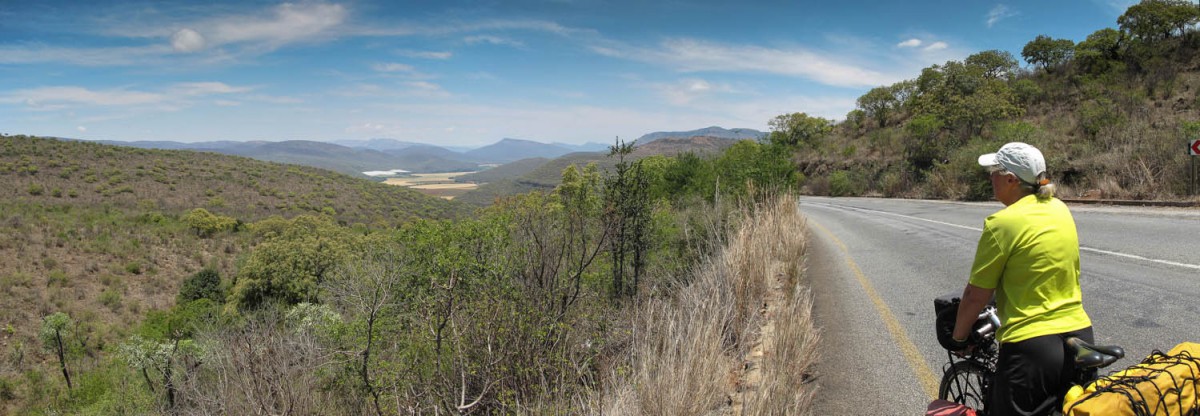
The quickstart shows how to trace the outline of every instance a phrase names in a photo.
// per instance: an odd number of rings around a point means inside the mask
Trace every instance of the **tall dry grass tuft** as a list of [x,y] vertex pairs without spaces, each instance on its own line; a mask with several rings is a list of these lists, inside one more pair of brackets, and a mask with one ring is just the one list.
[[585,404],[591,412],[599,414],[690,415],[715,414],[807,414],[815,386],[806,383],[808,370],[816,357],[816,335],[810,315],[811,299],[802,284],[802,264],[805,251],[804,222],[794,197],[787,195],[744,209],[744,221],[727,239],[727,244],[695,270],[689,284],[681,286],[674,296],[646,301],[631,320],[631,333],[626,361],[613,367],[610,381]]

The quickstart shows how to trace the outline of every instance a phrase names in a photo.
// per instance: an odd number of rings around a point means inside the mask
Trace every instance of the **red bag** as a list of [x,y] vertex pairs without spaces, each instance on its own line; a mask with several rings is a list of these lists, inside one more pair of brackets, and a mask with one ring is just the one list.
[[976,416],[975,410],[961,404],[939,399],[932,402],[927,408],[926,416]]

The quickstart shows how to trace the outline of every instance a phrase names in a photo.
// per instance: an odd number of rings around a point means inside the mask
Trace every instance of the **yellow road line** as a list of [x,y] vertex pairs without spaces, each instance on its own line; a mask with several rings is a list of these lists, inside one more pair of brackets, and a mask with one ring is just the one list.
[[927,366],[923,357],[915,345],[908,337],[903,328],[885,303],[851,257],[847,247],[829,230],[809,218],[808,224],[815,226],[830,238],[845,254],[846,262],[872,302],[888,330],[905,357],[910,367],[919,380],[924,390],[931,399],[936,398],[939,382],[938,378],[931,369]]

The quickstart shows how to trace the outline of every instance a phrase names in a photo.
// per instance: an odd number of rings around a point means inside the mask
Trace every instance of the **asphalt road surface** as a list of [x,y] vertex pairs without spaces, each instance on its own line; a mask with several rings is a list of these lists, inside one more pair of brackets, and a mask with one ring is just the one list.
[[[948,354],[937,344],[933,328],[933,298],[946,293],[962,293],[985,217],[1004,207],[997,202],[977,203],[885,199],[801,197],[800,209],[808,218],[809,251],[806,271],[815,296],[814,314],[822,330],[822,357],[816,373],[821,386],[814,415],[921,415],[935,393]],[[1128,367],[1156,349],[1164,351],[1183,341],[1200,342],[1200,209],[1183,209],[1107,207],[1072,205],[1080,237],[1083,302],[1093,322],[1097,343],[1123,345],[1129,357],[1102,371]]]

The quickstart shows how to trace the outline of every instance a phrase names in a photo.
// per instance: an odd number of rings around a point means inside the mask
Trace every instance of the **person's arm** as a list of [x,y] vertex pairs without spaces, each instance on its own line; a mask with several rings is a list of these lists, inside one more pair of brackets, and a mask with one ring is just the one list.
[[964,341],[968,339],[971,330],[979,315],[992,298],[995,289],[985,289],[968,283],[965,288],[959,305],[958,310],[955,328],[952,335],[955,341]]

